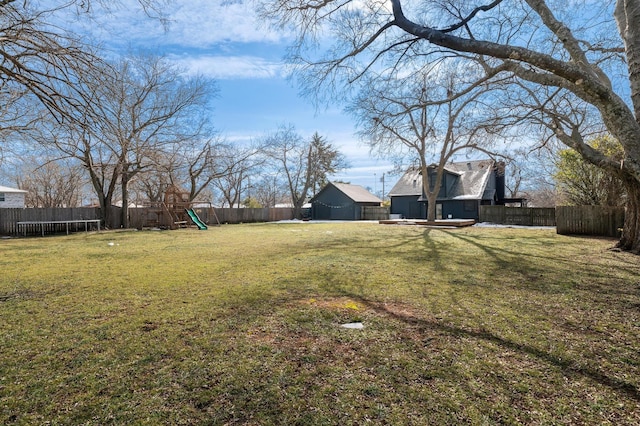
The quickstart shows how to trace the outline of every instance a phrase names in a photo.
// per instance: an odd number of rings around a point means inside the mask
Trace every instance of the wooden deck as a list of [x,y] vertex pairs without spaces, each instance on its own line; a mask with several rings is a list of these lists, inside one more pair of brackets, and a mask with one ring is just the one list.
[[446,219],[440,220],[430,221],[423,219],[390,219],[388,220],[380,220],[379,223],[381,224],[396,225],[415,225],[437,227],[448,227],[455,228],[471,226],[475,224],[475,220],[471,219]]

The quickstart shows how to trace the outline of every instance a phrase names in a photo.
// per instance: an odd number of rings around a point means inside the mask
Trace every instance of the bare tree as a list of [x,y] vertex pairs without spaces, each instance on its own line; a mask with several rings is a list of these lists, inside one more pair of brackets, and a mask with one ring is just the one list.
[[[183,157],[185,164],[185,179],[188,183],[190,201],[198,199],[203,192],[216,180],[228,174],[234,167],[236,163],[243,161],[244,157],[252,157],[255,153],[238,152],[234,152],[225,144],[217,138],[213,138],[205,141],[197,147],[189,146]],[[232,153],[236,155],[232,157],[226,157]]]
[[525,198],[527,206],[538,207],[555,207],[557,199],[556,183],[553,177],[556,172],[555,162],[557,147],[557,142],[541,148],[531,150],[520,147],[508,152],[504,155],[505,163],[505,189],[507,193],[507,198]]
[[25,162],[22,172],[17,179],[18,186],[28,192],[25,201],[26,206],[31,207],[78,207],[82,200],[85,177],[82,169],[79,165],[72,162],[45,161],[43,165],[36,167],[32,166],[41,162],[39,158],[29,157]]
[[256,146],[244,147],[232,145],[225,145],[218,153],[216,161],[218,173],[210,183],[222,194],[223,203],[231,207],[236,207],[240,204],[245,193],[250,185],[251,176],[256,174],[264,160],[259,154],[261,148]]
[[[52,8],[48,10],[37,10],[28,2],[8,0],[0,3],[0,35],[2,39],[0,46],[0,95],[5,101],[10,100],[13,104],[26,96],[36,100],[58,119],[66,118],[69,109],[78,107],[77,99],[82,97],[82,93],[77,91],[75,85],[80,75],[101,61],[89,48],[81,43],[78,36],[66,33],[50,24],[49,20],[58,8]],[[3,109],[2,117],[7,129],[7,114],[11,110]]]
[[286,203],[288,199],[288,195],[287,192],[281,183],[281,176],[276,172],[268,172],[265,174],[261,174],[256,182],[252,184],[252,190],[251,195],[255,200],[265,207],[274,207],[279,203]]
[[[43,107],[47,113],[59,121],[76,119],[80,109],[87,115],[87,97],[80,83],[86,74],[102,69],[104,63],[91,46],[82,41],[81,37],[55,25],[57,14],[77,14],[79,18],[88,18],[97,9],[109,12],[116,3],[102,0],[72,0],[64,2],[39,2],[7,0],[0,2],[0,95],[3,107],[0,108],[0,134],[28,130],[33,118],[30,108],[24,107],[34,101]],[[164,0],[139,0],[139,6],[149,15],[162,20],[161,7]]]
[[144,202],[161,202],[168,187],[178,183],[177,172],[183,165],[184,161],[178,151],[171,151],[163,150],[151,154],[150,159],[153,165],[149,170],[145,172],[142,179],[135,179],[132,183],[131,191],[136,194],[135,198]]
[[[624,230],[618,246],[622,249],[640,253],[640,25],[640,0],[618,0],[614,2],[588,2],[571,6],[540,0],[524,0],[515,7],[503,0],[480,2],[427,0],[404,11],[402,0],[392,0],[388,3],[375,0],[332,0],[316,3],[305,0],[280,0],[264,3],[263,12],[278,25],[290,27],[299,34],[291,56],[301,64],[306,75],[345,93],[344,87],[358,80],[369,71],[377,68],[412,71],[420,66],[427,68],[444,56],[456,55],[495,70],[518,81],[536,101],[522,107],[520,117],[538,125],[540,129],[578,152],[587,161],[604,169],[622,181],[628,195]],[[589,145],[585,137],[594,119],[602,123],[624,148],[623,161],[617,161]],[[327,30],[336,44],[321,57],[309,56],[318,51],[315,37]]]
[[456,69],[449,67],[443,77],[424,74],[408,80],[393,78],[384,80],[376,79],[376,84],[366,85],[349,110],[358,120],[361,137],[376,151],[381,155],[395,155],[404,148],[418,163],[422,178],[422,188],[427,200],[427,219],[433,221],[436,217],[436,200],[441,188],[446,163],[459,153],[474,150],[488,152],[490,137],[484,130],[479,105],[480,97],[487,92],[486,87],[480,85],[468,92],[455,98],[451,96],[457,88]]
[[280,170],[294,209],[294,217],[301,217],[301,211],[311,189],[327,181],[327,176],[336,172],[346,166],[346,161],[341,153],[316,132],[309,141],[305,141],[303,137],[297,133],[293,125],[281,125],[276,131],[266,136],[263,141],[265,155],[273,162],[275,167]]
[[161,201],[164,193],[168,187],[174,185],[185,189],[189,194],[189,201],[202,200],[203,193],[208,193],[207,189],[213,181],[226,173],[226,161],[222,157],[228,154],[227,146],[216,136],[212,136],[208,139],[196,140],[189,144],[174,144],[170,150],[163,150],[150,153],[151,166],[148,171],[144,172],[143,178],[134,181],[134,191],[141,195],[138,197],[147,201],[156,202]]
[[100,204],[105,220],[109,220],[109,208],[115,195],[119,194],[122,200],[122,225],[128,227],[129,184],[139,175],[152,169],[160,152],[173,150],[175,146],[188,145],[207,136],[208,104],[216,89],[212,82],[201,78],[183,78],[180,71],[163,58],[150,56],[127,57],[113,65],[114,75],[103,73],[84,83],[83,88],[90,94],[92,107],[96,114],[53,125],[46,136],[39,138],[43,144],[53,143],[66,156],[80,160],[86,168]]

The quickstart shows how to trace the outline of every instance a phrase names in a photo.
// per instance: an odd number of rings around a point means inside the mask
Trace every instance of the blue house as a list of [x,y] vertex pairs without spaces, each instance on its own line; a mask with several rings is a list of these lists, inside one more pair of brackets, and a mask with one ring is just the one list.
[[[489,205],[504,204],[505,196],[504,163],[488,159],[482,160],[453,163],[448,163],[445,168],[441,186],[436,202],[436,219],[470,219],[479,220],[479,205]],[[408,170],[393,187],[389,193],[391,204],[390,213],[400,215],[404,218],[421,219],[426,218],[427,210],[427,201],[422,189],[422,174],[419,168],[415,167]],[[436,175],[436,166],[432,165],[428,169],[430,182],[432,186]]]
[[357,185],[330,182],[316,195],[311,200],[311,218],[314,220],[360,220],[362,217],[362,207],[367,206],[380,206],[382,202],[379,198],[367,191],[364,187]]

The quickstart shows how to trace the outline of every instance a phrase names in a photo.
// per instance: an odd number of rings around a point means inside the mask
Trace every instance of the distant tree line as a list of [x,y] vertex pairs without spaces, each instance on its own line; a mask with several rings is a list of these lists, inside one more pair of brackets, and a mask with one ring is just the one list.
[[[128,205],[160,201],[168,186],[177,186],[188,192],[190,201],[204,201],[237,207],[252,198],[254,205],[272,206],[278,203],[288,203],[299,211],[309,194],[345,165],[344,158],[325,138],[317,134],[304,138],[290,125],[257,139],[247,146],[235,145],[226,141],[213,124],[212,101],[219,95],[216,81],[199,76],[189,76],[165,58],[152,55],[131,55],[107,61],[98,49],[84,42],[79,36],[52,25],[58,12],[75,13],[78,19],[88,19],[96,7],[109,12],[109,2],[70,2],[48,10],[29,2],[0,2],[1,37],[0,50],[0,137],[2,176],[28,191],[27,204],[34,207],[72,207],[90,203],[99,206],[106,221],[113,210],[106,208],[114,203],[122,206],[121,222],[128,227]],[[158,3],[140,0],[140,7],[152,18],[162,18]]]

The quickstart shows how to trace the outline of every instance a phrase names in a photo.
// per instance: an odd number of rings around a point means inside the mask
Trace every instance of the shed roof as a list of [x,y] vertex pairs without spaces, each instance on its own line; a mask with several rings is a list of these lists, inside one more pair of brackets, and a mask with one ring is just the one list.
[[334,186],[337,189],[342,192],[348,197],[355,202],[360,203],[382,203],[382,200],[376,196],[372,194],[366,189],[359,185],[350,184],[342,183],[334,183],[330,182],[321,192],[323,191],[330,185]]
[[28,191],[18,189],[4,186],[0,185],[0,192],[5,193],[27,193]]
[[[445,199],[454,200],[468,200],[483,199],[489,178],[494,167],[494,161],[489,159],[452,163],[448,163],[445,168],[446,172],[458,176],[454,185],[449,194]],[[413,167],[408,170],[393,187],[389,193],[389,196],[422,196],[422,176],[419,168]]]

